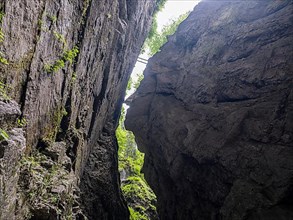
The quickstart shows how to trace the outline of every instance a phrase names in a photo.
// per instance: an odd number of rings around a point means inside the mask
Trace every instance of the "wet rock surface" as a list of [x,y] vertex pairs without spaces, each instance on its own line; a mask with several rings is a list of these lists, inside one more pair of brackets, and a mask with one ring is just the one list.
[[[123,100],[128,79],[142,45],[150,27],[156,1],[134,1],[118,0],[112,1],[104,0],[100,1],[56,0],[51,1],[41,0],[5,0],[0,2],[1,22],[1,33],[4,37],[0,45],[1,58],[6,58],[8,65],[0,61],[0,81],[11,88],[6,93],[19,104],[20,118],[25,118],[27,122],[24,126],[26,142],[26,152],[29,156],[33,152],[38,151],[47,156],[48,161],[39,166],[46,173],[54,163],[60,164],[60,155],[64,160],[62,166],[69,173],[75,173],[71,180],[81,187],[80,202],[84,213],[90,219],[128,219],[129,212],[119,189],[119,177],[117,163],[117,145],[114,133]],[[60,214],[44,215],[50,208],[43,207],[35,211],[32,205],[30,212],[37,218],[60,218]],[[23,218],[22,212],[16,213],[12,211],[8,219]],[[5,115],[5,120],[1,121],[0,127],[10,123]],[[94,157],[102,158],[97,167]],[[0,204],[0,214],[5,207]]]
[[256,219],[268,220],[293,218],[293,187],[293,90],[293,55],[292,44],[293,40],[292,15],[293,6],[291,1],[203,1],[179,27],[175,35],[171,36],[158,54],[151,58],[144,73],[145,77],[137,92],[133,95],[126,119],[126,127],[134,132],[139,147],[145,154],[145,161],[143,171],[148,182],[156,193],[158,200],[158,211],[162,220],[179,219],[223,219],[227,220]]

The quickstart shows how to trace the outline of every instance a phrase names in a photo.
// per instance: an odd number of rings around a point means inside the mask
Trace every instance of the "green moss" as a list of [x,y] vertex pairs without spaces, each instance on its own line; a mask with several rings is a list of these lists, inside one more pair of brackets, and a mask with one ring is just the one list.
[[2,24],[4,16],[5,15],[3,11],[0,11],[0,24]]
[[65,64],[64,60],[62,59],[58,60],[57,60],[52,67],[52,72],[56,72],[60,69],[64,68]]
[[67,116],[68,114],[68,113],[64,107],[62,109],[62,116]]
[[65,116],[68,114],[64,107],[57,107],[56,109],[51,116],[50,121],[46,127],[44,131],[42,139],[50,142],[55,140],[57,135],[59,131],[60,133],[60,126],[63,116]]
[[67,46],[65,45],[67,44],[64,36],[56,31],[53,31],[53,33],[56,39],[63,44],[63,47]]
[[79,54],[79,50],[77,46],[75,46],[70,50],[65,51],[63,55],[63,59],[66,61],[67,61],[71,62],[69,63],[72,64],[74,60],[77,56]]
[[52,71],[52,65],[48,64],[45,64],[44,66],[44,70],[49,73],[53,72]]
[[72,77],[72,82],[74,82],[76,80],[77,76],[76,72],[73,72]]
[[0,29],[0,43],[3,42],[5,37],[4,38],[4,34],[1,28]]
[[21,170],[19,186],[20,187],[19,191],[24,194],[24,198],[26,199],[25,203],[30,207],[31,211],[36,210],[40,207],[44,208],[48,210],[54,210],[59,216],[61,220],[69,219],[68,216],[72,216],[72,206],[75,200],[73,196],[72,192],[62,192],[58,193],[53,191],[52,189],[57,186],[68,185],[69,177],[69,172],[64,169],[61,165],[53,161],[48,157],[38,152],[33,152],[32,155],[23,157],[20,162]]
[[154,206],[156,203],[156,196],[147,184],[141,171],[144,159],[144,154],[138,151],[133,134],[125,129],[123,124],[125,117],[125,112],[123,108],[119,122],[119,125],[116,131],[116,135],[119,147],[118,151],[119,165],[119,171],[125,170],[130,176],[122,182],[122,191],[125,198],[128,203],[131,216],[130,219],[149,219],[149,216],[156,216],[156,210]]
[[38,19],[38,28],[41,29],[42,29],[43,25],[43,23],[42,19]]
[[47,14],[48,19],[53,23],[55,23],[57,21],[57,17],[53,15],[49,15]]
[[18,118],[17,121],[18,126],[21,127],[25,126],[27,123],[26,118],[22,117],[24,118]]
[[0,141],[7,140],[9,139],[9,136],[6,131],[0,128]]
[[154,18],[154,21],[151,32],[150,33],[144,44],[143,48],[148,48],[149,52],[147,53],[151,56],[155,54],[160,51],[160,49],[167,41],[167,37],[173,34],[174,34],[178,27],[181,22],[186,19],[189,14],[189,12],[183,14],[176,20],[172,20],[169,24],[164,26],[161,32],[158,32],[156,22],[156,18]]
[[138,151],[134,140],[134,136],[132,132],[127,131],[120,126],[119,126],[116,131],[116,135],[119,146],[118,154],[119,156],[119,170],[127,169],[133,174],[138,176],[142,176],[140,172],[142,167],[144,158],[144,154]]
[[71,64],[73,63],[79,52],[79,50],[77,46],[74,46],[71,50],[67,50],[65,51],[60,59],[55,61],[54,64],[50,65],[51,64],[45,64],[44,66],[44,70],[49,73],[53,73],[56,72],[61,69],[65,67],[66,62],[69,62]]
[[[4,41],[4,34],[1,28],[0,29],[0,43]],[[4,16],[5,15],[4,12],[0,11],[0,26],[2,24]]]
[[148,220],[147,216],[143,215],[139,212],[130,207],[129,206],[130,216],[130,220]]
[[[5,58],[4,57],[3,53],[0,52],[0,63],[6,65],[10,64],[9,63],[7,59]],[[4,33],[3,32],[1,26],[0,28],[0,43],[2,43],[4,41],[5,37]],[[0,25],[2,24],[4,16],[5,15],[4,12],[0,11]]]
[[2,82],[0,80],[0,97],[1,97],[5,100],[10,100],[10,98],[7,93],[8,89],[8,86]]
[[127,200],[134,200],[141,201],[142,204],[145,204],[150,203],[157,198],[155,196],[154,194],[144,180],[140,177],[135,176],[131,176],[127,178],[126,183],[122,186],[122,190]]
[[86,13],[87,10],[90,4],[91,0],[84,0],[83,3],[82,17],[85,17]]
[[0,55],[0,63],[5,64],[3,65],[8,65],[9,64],[8,60]]

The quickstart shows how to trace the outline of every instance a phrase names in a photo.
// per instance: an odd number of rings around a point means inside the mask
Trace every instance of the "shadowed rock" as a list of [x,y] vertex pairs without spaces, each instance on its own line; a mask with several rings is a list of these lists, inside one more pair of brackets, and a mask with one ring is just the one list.
[[143,171],[147,180],[157,195],[159,214],[162,220],[179,219],[194,219],[198,220],[217,219],[231,220],[258,219],[268,220],[293,218],[292,190],[293,186],[293,91],[293,55],[292,44],[293,40],[292,15],[293,7],[291,1],[202,1],[179,27],[177,31],[154,57],[150,59],[144,74],[144,78],[130,105],[126,121],[127,128],[134,132],[140,150],[146,153]]

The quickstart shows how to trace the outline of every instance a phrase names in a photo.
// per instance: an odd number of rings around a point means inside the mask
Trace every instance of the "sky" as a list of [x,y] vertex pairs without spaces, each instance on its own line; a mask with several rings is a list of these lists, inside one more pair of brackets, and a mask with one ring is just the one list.
[[158,29],[161,30],[163,26],[167,24],[170,20],[178,18],[181,15],[189,11],[192,11],[193,9],[200,1],[196,0],[168,0],[165,5],[162,11],[159,12],[157,16],[158,25]]
[[[195,6],[201,1],[199,0],[168,0],[165,4],[164,8],[157,14],[158,30],[160,31],[164,25],[166,25],[171,22],[170,21],[175,19],[179,17],[180,15],[184,14],[189,11],[192,11]],[[139,62],[136,62],[135,66],[132,72],[131,77],[134,83],[137,79],[138,75],[142,74],[146,66],[147,65]],[[127,92],[125,99],[127,99],[134,91],[134,89],[131,89],[131,90]],[[148,59],[149,58],[147,54],[141,54],[139,57],[146,59]],[[125,104],[125,109],[129,108]]]
[[[168,0],[165,4],[164,8],[158,13],[157,17],[158,25],[158,29],[161,30],[164,25],[168,24],[172,20],[177,18],[181,15],[184,14],[189,11],[192,11],[195,6],[201,1],[198,0]],[[141,62],[136,62],[136,64],[133,70],[132,74],[132,78],[136,79],[136,75],[142,73],[145,68],[145,64],[139,63]],[[143,58],[148,59],[147,53],[139,56]]]

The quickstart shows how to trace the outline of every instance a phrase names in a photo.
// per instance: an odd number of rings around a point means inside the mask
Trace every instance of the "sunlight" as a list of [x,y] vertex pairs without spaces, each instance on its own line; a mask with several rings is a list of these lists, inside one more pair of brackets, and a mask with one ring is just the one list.
[[[174,20],[178,19],[180,15],[184,14],[189,11],[192,11],[195,6],[201,1],[199,0],[168,0],[165,4],[164,8],[157,14],[158,31],[161,31],[164,26],[168,24],[173,20]],[[142,74],[146,66],[146,61],[144,61],[149,59],[149,55],[147,53],[141,54],[140,53],[140,58],[145,59],[142,63],[139,59],[136,63],[131,76],[135,82],[136,78],[137,80],[138,75]],[[126,96],[126,100],[134,91],[133,88]]]
[[170,20],[178,18],[181,15],[189,11],[192,11],[195,6],[201,1],[197,0],[168,0],[165,5],[162,11],[159,12],[157,16],[158,24],[158,29],[161,30],[163,26],[170,22]]

